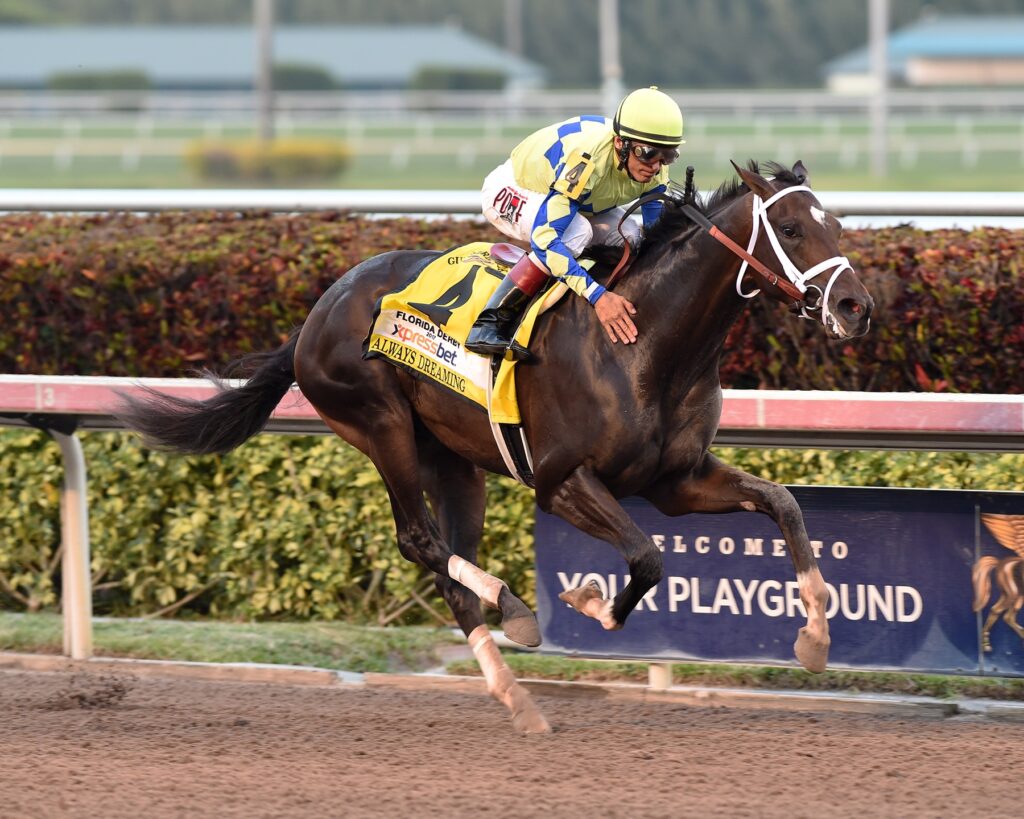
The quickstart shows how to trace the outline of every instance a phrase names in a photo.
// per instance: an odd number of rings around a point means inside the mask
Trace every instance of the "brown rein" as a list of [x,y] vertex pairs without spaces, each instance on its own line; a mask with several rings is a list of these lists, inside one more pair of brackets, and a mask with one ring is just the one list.
[[787,280],[781,278],[764,264],[724,233],[696,208],[693,202],[693,191],[692,187],[693,167],[689,165],[686,176],[687,184],[681,195],[660,192],[648,194],[640,198],[626,210],[618,224],[618,230],[624,241],[623,253],[618,263],[612,272],[605,286],[610,289],[614,283],[623,276],[632,260],[632,249],[621,229],[623,222],[639,207],[649,202],[659,200],[680,208],[692,221],[736,255],[747,262],[752,269],[769,285],[780,290],[796,302],[801,303],[805,300],[804,294]]

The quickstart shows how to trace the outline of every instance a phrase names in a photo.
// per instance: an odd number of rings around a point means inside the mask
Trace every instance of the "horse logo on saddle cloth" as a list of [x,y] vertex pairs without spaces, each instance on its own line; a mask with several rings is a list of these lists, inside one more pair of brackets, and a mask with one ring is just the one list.
[[[477,242],[451,249],[426,265],[407,286],[379,298],[371,327],[363,345],[363,358],[382,358],[419,378],[430,380],[487,412],[498,447],[509,470],[520,482],[532,487],[532,460],[522,430],[515,386],[515,362],[508,356],[492,365],[491,358],[465,350],[464,343],[472,325],[495,289],[524,251],[511,245]],[[514,335],[514,341],[527,347],[538,315],[553,305],[568,289],[559,282],[530,305]]]

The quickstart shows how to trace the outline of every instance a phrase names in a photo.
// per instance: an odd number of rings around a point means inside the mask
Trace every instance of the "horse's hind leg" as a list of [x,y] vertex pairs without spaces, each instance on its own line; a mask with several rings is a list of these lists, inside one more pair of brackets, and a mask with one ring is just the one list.
[[388,492],[395,521],[399,549],[403,557],[441,575],[449,577],[467,587],[488,605],[501,611],[503,628],[510,639],[528,646],[540,645],[541,638],[536,618],[527,606],[513,594],[502,580],[483,571],[473,563],[452,552],[439,536],[424,502],[424,487],[420,477],[412,411],[408,404],[398,399],[376,409],[365,429],[366,452],[382,476]]
[[[481,537],[485,510],[485,479],[481,470],[435,441],[420,444],[421,477],[437,519],[442,539],[448,544],[453,553],[472,563],[476,562],[478,545]],[[515,728],[524,733],[546,733],[551,729],[525,688],[519,683],[503,658],[483,618],[479,597],[467,587],[446,575],[436,574],[435,583],[468,640],[486,681],[489,693],[510,710]]]
[[816,562],[806,530],[801,510],[792,495],[785,487],[730,467],[708,453],[700,472],[674,481],[664,481],[647,492],[646,497],[662,512],[669,515],[692,513],[724,513],[744,510],[761,512],[770,516],[780,528],[787,544],[799,584],[799,593],[808,617],[806,626],[800,629],[794,647],[795,656],[805,668],[814,672],[822,672],[826,667],[830,641],[826,612],[829,600],[828,591]]

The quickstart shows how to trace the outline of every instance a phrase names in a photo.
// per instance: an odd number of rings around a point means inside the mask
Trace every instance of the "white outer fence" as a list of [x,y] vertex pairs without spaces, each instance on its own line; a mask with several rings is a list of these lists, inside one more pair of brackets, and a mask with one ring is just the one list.
[[[364,213],[429,214],[480,214],[480,192],[460,190],[359,190],[325,189],[266,190],[258,189],[0,189],[0,211],[88,212],[103,211],[128,211],[151,212],[170,210],[262,210],[281,212],[340,210]],[[815,193],[825,208],[839,216],[1024,217],[1024,192],[902,192],[835,191]]]
[[[501,94],[493,91],[340,91],[276,92],[274,102],[276,113],[296,117],[317,118],[360,115],[402,118],[418,114],[443,114],[493,118],[514,115],[548,118],[604,109],[601,91],[508,90]],[[32,92],[0,91],[0,113],[8,117],[107,116],[114,112],[131,112],[153,117],[252,117],[259,102],[255,92],[193,91]],[[806,88],[758,91],[744,88],[704,90],[664,88],[680,104],[687,115],[710,114],[743,117],[773,114],[798,114],[814,116],[833,114],[866,114],[874,94],[842,94]],[[957,113],[1001,114],[1024,111],[1024,90],[992,87],[960,90],[888,89],[887,106],[892,113],[948,116]]]
[[[717,444],[807,447],[952,449],[982,451],[1024,451],[1024,396],[750,390],[726,390]],[[86,467],[75,429],[123,429],[111,412],[120,391],[138,392],[143,384],[182,397],[201,399],[214,395],[214,385],[202,379],[138,379],[101,377],[0,375],[0,425],[32,426],[49,432],[60,444],[66,469],[61,504],[63,558],[64,652],[74,659],[87,659],[92,653],[90,566]],[[302,434],[330,432],[296,387],[279,404],[265,431]],[[652,685],[665,670],[655,669]]]

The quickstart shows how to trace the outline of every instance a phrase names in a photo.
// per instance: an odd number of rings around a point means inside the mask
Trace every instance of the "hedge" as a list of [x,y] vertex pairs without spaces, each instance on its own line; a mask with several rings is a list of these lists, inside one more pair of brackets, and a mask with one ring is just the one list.
[[[441,618],[446,611],[425,574],[399,556],[386,490],[369,460],[334,436],[259,436],[227,456],[183,457],[147,450],[129,433],[81,433],[89,475],[90,534],[95,608],[98,613],[124,615],[179,611],[244,618],[278,617],[410,622],[430,615],[415,599],[430,600]],[[56,606],[59,586],[59,489],[63,475],[59,449],[45,434],[29,429],[0,429],[0,607],[33,611]],[[493,479],[482,553],[489,568],[526,595],[532,594],[532,494],[510,481]]]
[[[82,433],[89,474],[90,532],[95,609],[99,614],[131,615],[187,613],[230,618],[348,619],[353,621],[410,623],[450,617],[425,574],[399,556],[386,491],[368,459],[335,437],[261,435],[222,457],[181,457],[145,450],[129,433]],[[59,488],[62,476],[59,448],[44,433],[23,429],[0,430],[0,608],[31,611],[56,607],[59,587]],[[1024,456],[963,453],[724,450],[717,451],[727,462],[784,483],[1024,490]],[[491,476],[481,563],[504,580],[533,606],[533,494],[510,480]]]
[[[179,376],[189,367],[219,365],[242,353],[276,346],[304,317],[321,292],[361,259],[394,248],[438,248],[494,237],[493,230],[475,221],[369,220],[338,213],[295,216],[211,213],[171,213],[152,216],[8,216],[0,218],[0,309],[6,320],[0,328],[0,371],[14,373]],[[1024,258],[1024,230],[927,231],[901,227],[848,232],[843,247],[877,302],[870,334],[861,340],[828,342],[817,324],[791,316],[779,304],[754,299],[730,334],[721,374],[726,387],[1019,393],[1024,385],[1024,291],[1021,274]]]
[[[404,622],[447,616],[425,577],[398,555],[386,495],[369,461],[334,437],[261,436],[222,458],[181,458],[147,451],[125,433],[83,434],[90,475],[92,562],[97,612],[116,614],[192,613],[229,617],[342,618]],[[304,216],[197,213],[138,216],[5,216],[0,225],[0,373],[176,376],[280,343],[328,285],[366,256],[400,247],[443,248],[493,235],[471,221],[367,220],[338,212]],[[844,248],[877,301],[872,333],[855,342],[827,343],[819,328],[759,299],[750,304],[731,336],[722,374],[725,385],[753,387],[1020,392],[1024,339],[1024,296],[1021,285],[1024,231],[930,231],[895,228],[849,233]],[[54,607],[59,580],[59,452],[44,434],[29,430],[0,430],[0,607],[29,610]],[[1024,455],[738,450],[721,453],[731,463],[780,482],[1024,490]],[[532,496],[507,480],[492,479],[481,561],[532,603]]]

